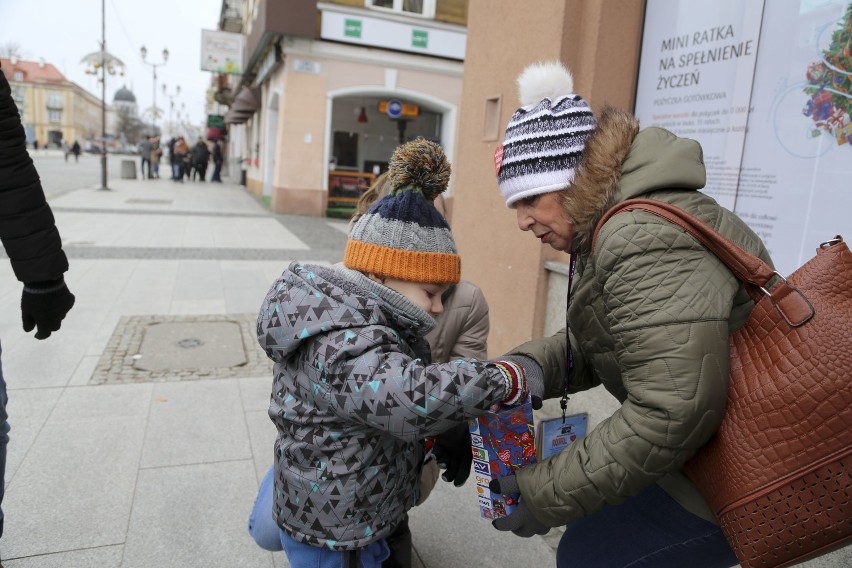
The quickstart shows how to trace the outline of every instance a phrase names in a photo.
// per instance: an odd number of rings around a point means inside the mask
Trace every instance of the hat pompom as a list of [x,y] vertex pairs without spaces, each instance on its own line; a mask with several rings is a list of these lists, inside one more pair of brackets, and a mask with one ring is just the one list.
[[563,66],[561,62],[555,60],[531,64],[519,75],[517,81],[521,106],[525,107],[530,105],[534,105],[547,98],[553,101],[561,96],[573,94],[573,78],[569,70]]
[[391,194],[395,193],[397,189],[413,186],[419,189],[427,200],[431,202],[447,188],[451,170],[450,165],[440,145],[420,137],[401,145],[395,150],[389,161],[388,171],[389,179],[392,187]]

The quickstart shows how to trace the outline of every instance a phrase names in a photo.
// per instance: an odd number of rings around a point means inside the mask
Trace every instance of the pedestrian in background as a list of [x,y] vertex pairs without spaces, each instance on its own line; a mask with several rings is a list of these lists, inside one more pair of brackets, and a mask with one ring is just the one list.
[[529,66],[518,79],[521,105],[509,122],[501,149],[495,155],[499,187],[508,207],[515,209],[518,226],[552,248],[571,254],[566,328],[552,337],[533,340],[513,350],[527,373],[531,392],[557,398],[603,384],[622,406],[585,436],[551,458],[518,470],[515,475],[493,481],[490,489],[499,493],[520,493],[520,503],[510,516],[493,521],[496,528],[524,536],[546,533],[551,527],[566,526],[557,553],[557,565],[590,567],[659,566],[726,567],[738,562],[701,494],[680,469],[714,435],[725,413],[729,373],[729,334],[743,325],[754,305],[748,293],[723,262],[680,228],[642,210],[617,214],[606,222],[593,244],[592,237],[599,219],[613,206],[629,198],[642,197],[672,204],[699,218],[748,251],[771,264],[770,255],[758,236],[738,217],[698,190],[705,186],[706,174],[699,143],[654,126],[641,130],[636,117],[608,106],[598,117],[574,90],[571,74],[557,61]]
[[210,152],[208,147],[203,138],[199,137],[197,142],[192,150],[192,163],[193,167],[192,180],[195,181],[196,175],[201,182],[206,182],[206,172],[208,164],[210,160]]
[[211,182],[217,182],[221,183],[221,171],[223,163],[223,155],[221,146],[219,143],[218,139],[213,139],[212,144],[211,155],[214,166],[213,172],[211,178]]
[[[15,275],[23,284],[21,303],[22,324],[25,333],[36,329],[35,339],[43,340],[59,329],[62,321],[76,300],[66,285],[63,275],[68,269],[67,259],[37,172],[26,149],[26,138],[18,110],[12,97],[10,85],[0,68],[0,239],[11,262]],[[6,384],[0,363],[0,505],[4,496],[6,463],[9,427],[7,410],[8,400]],[[0,508],[0,537],[3,533],[4,517]]]
[[178,182],[183,183],[183,179],[185,170],[185,163],[186,157],[189,152],[188,145],[183,137],[178,137],[174,144],[172,155],[173,180]]
[[151,138],[145,137],[139,145],[139,150],[141,158],[141,175],[142,179],[146,179],[146,164],[148,168],[147,178],[152,180],[151,163],[151,155],[152,145]]
[[162,157],[163,151],[160,145],[160,141],[158,137],[152,139],[151,159],[150,157],[151,163],[152,177],[155,179],[159,179],[159,172],[160,162]]
[[81,147],[78,141],[76,140],[75,140],[71,148],[71,152],[74,156],[75,158],[75,162],[79,162],[79,157],[81,153]]

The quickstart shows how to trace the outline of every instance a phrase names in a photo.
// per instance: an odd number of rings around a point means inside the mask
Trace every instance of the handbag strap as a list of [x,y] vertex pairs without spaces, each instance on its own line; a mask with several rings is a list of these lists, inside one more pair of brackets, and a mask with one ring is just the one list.
[[[610,218],[618,213],[638,209],[660,217],[681,228],[693,236],[724,263],[740,281],[750,284],[768,296],[789,325],[797,328],[813,318],[815,310],[804,294],[793,286],[767,263],[758,257],[749,253],[706,223],[680,208],[669,203],[653,199],[633,198],[617,204],[606,212],[596,226],[592,240],[592,255],[599,231]],[[770,291],[768,287],[769,281],[778,276],[778,282]]]

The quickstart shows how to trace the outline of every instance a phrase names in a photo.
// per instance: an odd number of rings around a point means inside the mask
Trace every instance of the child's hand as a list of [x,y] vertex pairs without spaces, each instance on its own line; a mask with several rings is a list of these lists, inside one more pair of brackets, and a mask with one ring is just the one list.
[[463,486],[469,476],[473,459],[469,428],[467,424],[461,424],[435,437],[435,441],[432,450],[438,464],[444,471],[442,479],[447,482],[452,482],[457,487]]

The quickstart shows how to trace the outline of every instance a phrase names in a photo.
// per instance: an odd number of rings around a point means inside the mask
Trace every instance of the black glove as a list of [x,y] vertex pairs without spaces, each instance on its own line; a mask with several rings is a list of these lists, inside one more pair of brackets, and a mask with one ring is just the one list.
[[[536,535],[544,535],[551,529],[539,522],[533,515],[521,497],[513,512],[507,516],[496,519],[491,523],[493,527],[502,531],[510,531],[518,536],[526,538]],[[505,477],[494,479],[489,483],[489,490],[493,493],[508,495],[515,494],[520,495],[520,489],[514,474]]]
[[432,450],[440,467],[446,471],[442,474],[442,479],[447,482],[453,482],[456,487],[461,487],[466,481],[470,474],[473,456],[469,428],[467,424],[462,424],[436,436]]
[[21,302],[23,328],[25,332],[30,332],[38,325],[35,337],[41,340],[48,338],[52,333],[60,328],[61,322],[67,313],[74,305],[75,297],[66,286],[63,278],[57,280],[24,284]]

